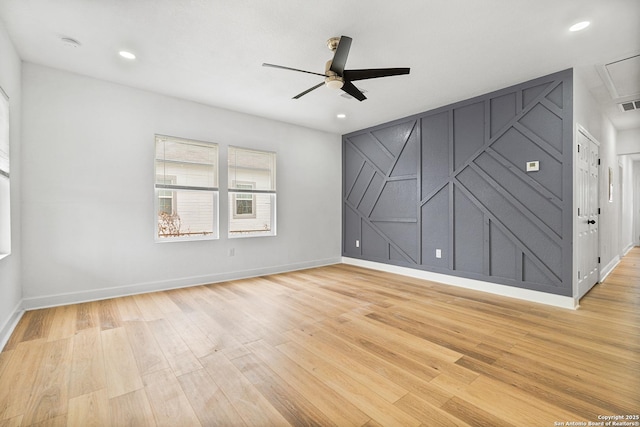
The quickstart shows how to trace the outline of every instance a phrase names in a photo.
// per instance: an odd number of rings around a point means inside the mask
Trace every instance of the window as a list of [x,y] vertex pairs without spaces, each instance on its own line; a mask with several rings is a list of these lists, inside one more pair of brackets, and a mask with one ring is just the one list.
[[10,161],[9,152],[10,144],[9,121],[9,98],[1,87],[0,90],[0,260],[11,253],[11,230],[10,207]]
[[[176,196],[175,191],[167,190],[158,190],[158,212],[167,214],[171,215],[175,214],[174,208],[175,206]],[[156,178],[156,183],[163,185],[176,185],[176,177],[170,177],[160,176]]]
[[229,147],[228,160],[229,206],[229,238],[264,236],[276,236],[276,153],[233,147]]
[[157,216],[156,241],[176,241],[214,239],[218,239],[218,148],[217,144],[160,135],[156,135],[155,186],[155,211]]
[[[256,200],[255,195],[247,193],[234,193],[233,218],[256,218],[256,213],[255,206]],[[239,190],[251,190],[255,189],[255,183],[251,182],[237,182],[232,184],[232,188],[235,188]]]

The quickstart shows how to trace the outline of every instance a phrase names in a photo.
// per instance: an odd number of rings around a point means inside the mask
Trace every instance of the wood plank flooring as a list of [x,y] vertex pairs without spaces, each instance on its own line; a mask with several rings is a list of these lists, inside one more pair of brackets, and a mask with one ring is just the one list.
[[599,422],[599,416],[640,415],[640,247],[630,252],[605,282],[596,286],[582,301],[579,311],[554,308],[345,265],[338,265],[264,277],[26,312],[0,356],[0,426],[40,425],[45,426],[461,426],[556,426],[574,422]]

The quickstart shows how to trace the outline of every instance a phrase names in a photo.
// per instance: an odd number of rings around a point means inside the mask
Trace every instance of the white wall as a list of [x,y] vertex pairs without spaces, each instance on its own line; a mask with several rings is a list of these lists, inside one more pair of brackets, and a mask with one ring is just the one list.
[[[32,64],[23,64],[23,119],[26,124],[23,134],[23,277],[25,304],[27,308],[221,280],[339,262],[341,225],[341,160],[340,136],[185,101]],[[220,168],[220,240],[154,244],[154,137],[156,133],[220,143],[220,164],[225,165],[229,145],[277,152],[277,236],[227,240],[227,168]],[[228,256],[232,248],[236,256]]]
[[640,153],[640,128],[635,128],[633,129],[629,129],[623,130],[618,132],[617,147],[617,153],[620,155],[625,154],[629,154]]
[[623,199],[624,205],[622,206],[621,249],[624,253],[632,245],[640,245],[640,208],[636,207],[640,205],[640,182],[637,177],[640,172],[640,162],[632,160],[625,155],[640,153],[640,128],[622,130],[618,132],[617,141],[617,152],[625,169],[625,176],[623,176],[625,196]]
[[640,196],[636,197],[634,187],[634,169],[639,165],[635,165],[631,158],[627,155],[620,156],[619,162],[623,169],[622,184],[622,202],[620,216],[621,221],[620,226],[620,252],[623,256],[637,241],[637,237],[634,232],[634,199],[638,198],[640,201]]
[[20,306],[22,291],[20,282],[21,260],[21,203],[20,192],[21,182],[20,178],[21,174],[20,160],[21,156],[21,62],[6,32],[4,25],[0,20],[0,85],[8,95],[10,99],[10,149],[11,171],[10,205],[11,213],[11,255],[0,260],[0,350],[1,350],[21,312]]
[[633,239],[635,245],[640,245],[640,161],[634,161],[633,164],[633,176],[632,176],[634,192],[633,204],[634,208],[633,219],[634,224],[633,229]]
[[[617,146],[617,132],[610,120],[603,114],[598,104],[589,91],[578,71],[574,69],[574,122],[579,124],[587,130],[600,144],[599,155],[600,153],[601,166],[599,170],[599,204],[601,211],[599,218],[599,254],[601,259],[600,268],[600,278],[609,273],[619,260],[620,241],[619,220],[620,199],[619,188]],[[608,202],[609,167],[612,171],[614,187],[613,202]]]

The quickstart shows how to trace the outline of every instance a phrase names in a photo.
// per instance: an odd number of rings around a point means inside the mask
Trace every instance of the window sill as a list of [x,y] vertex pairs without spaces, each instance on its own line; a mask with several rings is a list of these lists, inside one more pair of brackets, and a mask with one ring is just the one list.
[[267,231],[262,231],[260,232],[233,232],[228,234],[228,238],[231,239],[245,238],[262,237],[275,237],[276,233],[275,232]]
[[160,238],[156,237],[155,243],[164,243],[181,242],[198,241],[219,240],[219,237],[214,235],[207,235],[205,236],[192,236],[176,237],[172,237]]

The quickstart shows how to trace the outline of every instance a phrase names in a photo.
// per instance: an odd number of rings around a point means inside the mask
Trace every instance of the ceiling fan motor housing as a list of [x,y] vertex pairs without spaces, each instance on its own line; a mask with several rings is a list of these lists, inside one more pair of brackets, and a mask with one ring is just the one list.
[[325,69],[325,75],[327,76],[325,79],[325,85],[330,88],[335,89],[341,89],[344,84],[344,79],[335,72],[330,70],[332,64],[332,60],[328,60],[326,64]]
[[333,53],[336,50],[340,41],[340,37],[333,37],[327,40],[327,46]]

